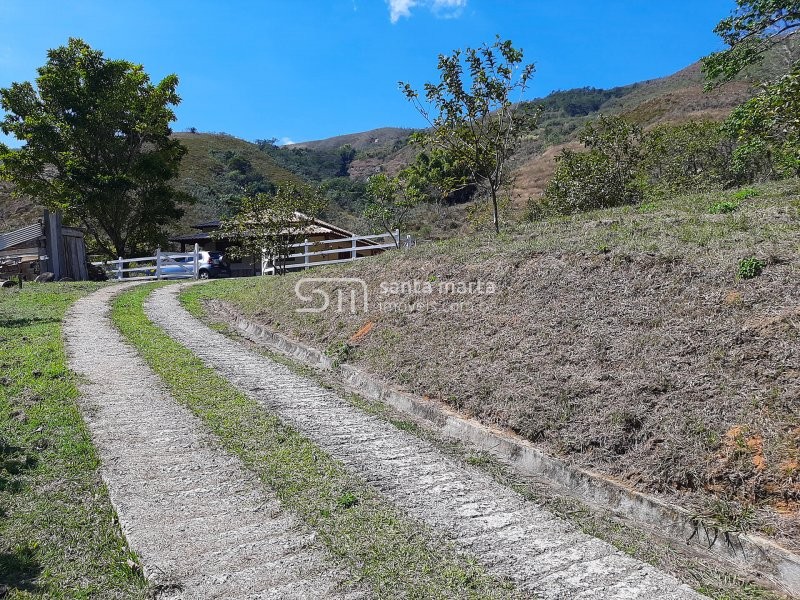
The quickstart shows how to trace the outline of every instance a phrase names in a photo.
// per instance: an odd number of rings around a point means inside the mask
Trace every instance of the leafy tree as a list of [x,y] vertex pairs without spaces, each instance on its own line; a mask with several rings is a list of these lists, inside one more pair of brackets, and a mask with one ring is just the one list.
[[[401,172],[401,176],[407,186],[412,188],[426,199],[432,201],[438,206],[450,203],[463,202],[469,200],[474,193],[476,187],[471,179],[469,171],[464,163],[454,159],[447,151],[437,148],[421,151],[412,163]],[[424,145],[424,135],[416,133],[411,136],[412,143],[419,145]]]
[[729,81],[747,67],[760,61],[768,50],[777,44],[785,40],[787,35],[800,27],[800,4],[795,0],[737,0],[737,9],[727,18],[722,20],[714,30],[730,48],[726,50],[711,54],[703,59],[703,70],[709,81],[709,87]]
[[[364,216],[373,226],[393,235],[394,231],[403,227],[411,210],[419,204],[423,197],[421,193],[402,176],[390,177],[382,173],[371,176],[367,183],[367,201],[364,212]],[[396,246],[400,248],[400,240],[393,237]]]
[[[800,173],[800,111],[800,62],[795,61],[779,80],[764,86],[759,94],[735,110],[726,123],[726,130],[738,143],[732,163],[737,175],[737,182],[747,182],[765,173],[772,176]],[[800,5],[794,0],[737,0],[737,7],[733,14],[719,23],[715,30],[730,48],[703,58],[703,69],[711,87],[730,80],[747,67],[762,60],[769,49],[780,43],[790,43],[795,39],[791,35],[800,25]]]
[[218,237],[231,240],[234,244],[228,252],[234,257],[266,256],[280,274],[285,274],[287,257],[297,251],[292,246],[303,241],[307,234],[307,230],[328,202],[323,189],[302,185],[285,183],[278,186],[273,193],[260,193],[252,197],[242,197],[239,211],[235,216],[222,220],[220,230],[214,234]]
[[762,92],[734,110],[725,124],[726,130],[740,143],[733,154],[733,165],[741,181],[745,183],[752,180],[767,167],[772,174],[780,176],[793,175],[800,175],[800,65],[796,65],[791,71],[775,83],[765,86]]
[[535,118],[529,118],[530,113],[518,110],[516,94],[523,94],[534,71],[534,64],[523,65],[523,51],[514,48],[510,40],[503,41],[498,37],[492,45],[484,45],[476,49],[455,50],[450,56],[440,55],[438,62],[440,82],[424,84],[424,99],[407,83],[400,82],[402,91],[433,128],[424,138],[427,146],[447,153],[451,161],[461,164],[468,171],[471,181],[487,190],[491,202],[495,231],[500,232],[499,205],[499,192],[508,181],[507,165],[524,133],[535,127]]
[[579,139],[589,151],[580,153],[565,148],[557,159],[558,166],[545,191],[544,198],[544,208],[557,213],[567,214],[585,210],[636,203],[643,198],[645,187],[644,176],[641,167],[641,151],[642,131],[640,127],[617,116],[602,116],[596,123],[587,123]]
[[129,251],[160,241],[165,227],[183,214],[177,201],[192,202],[192,198],[173,189],[169,183],[177,174],[180,161],[186,150],[177,140],[170,139],[170,123],[176,119],[172,108],[181,101],[176,92],[178,78],[171,74],[154,86],[141,65],[122,60],[110,60],[81,40],[72,38],[67,45],[48,51],[48,62],[39,69],[36,82],[13,83],[9,88],[0,89],[0,105],[7,113],[0,125],[1,130],[26,143],[20,150],[2,152],[0,176],[16,184],[16,193],[32,195],[51,208],[63,210],[66,220],[85,226],[100,250],[112,256],[125,256]]
[[643,136],[641,150],[643,166],[647,173],[649,183],[653,186],[653,191],[665,193],[716,188],[730,183],[736,178],[730,166],[735,142],[719,123],[708,121],[690,121],[679,125],[665,124],[656,126]]

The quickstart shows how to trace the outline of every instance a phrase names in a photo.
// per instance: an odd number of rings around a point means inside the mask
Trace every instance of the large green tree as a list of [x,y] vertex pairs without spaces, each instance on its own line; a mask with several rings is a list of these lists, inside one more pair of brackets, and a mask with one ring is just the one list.
[[[726,129],[737,142],[732,163],[740,179],[752,178],[755,172],[763,171],[765,163],[773,176],[800,173],[800,68],[800,62],[794,61],[777,81],[766,84],[756,96],[736,109],[726,123]],[[715,30],[729,48],[703,58],[703,68],[710,87],[729,81],[746,68],[761,61],[768,50],[778,44],[796,44],[794,32],[800,27],[800,4],[795,0],[737,0],[737,9],[728,17],[719,22]]]
[[739,177],[746,180],[755,178],[758,172],[768,171],[768,177],[800,176],[800,64],[796,64],[792,70],[775,82],[765,86],[760,93],[734,110],[725,124],[725,128],[738,143],[733,155],[732,164]]
[[518,104],[534,72],[534,64],[523,64],[523,52],[513,46],[510,40],[503,41],[498,37],[492,45],[456,50],[451,55],[440,55],[438,61],[439,83],[425,83],[423,95],[407,83],[400,82],[404,94],[431,125],[431,129],[424,137],[426,144],[448,154],[451,161],[463,166],[469,174],[471,181],[485,190],[491,202],[495,231],[500,232],[499,204],[501,188],[508,183],[508,161],[515,151],[523,134],[536,125],[531,113],[520,110]]
[[0,129],[25,143],[19,150],[3,151],[0,157],[0,177],[15,183],[17,193],[30,195],[51,208],[63,210],[67,221],[85,227],[99,249],[112,256],[125,256],[130,252],[158,242],[163,236],[165,226],[182,215],[179,202],[190,202],[191,198],[177,192],[169,183],[177,174],[185,148],[171,137],[170,123],[176,119],[172,108],[181,101],[176,92],[178,77],[171,74],[154,86],[142,66],[123,60],[111,60],[79,39],[70,39],[67,45],[49,51],[47,63],[40,68],[35,82],[14,83],[8,88],[0,89],[0,105],[6,113]]

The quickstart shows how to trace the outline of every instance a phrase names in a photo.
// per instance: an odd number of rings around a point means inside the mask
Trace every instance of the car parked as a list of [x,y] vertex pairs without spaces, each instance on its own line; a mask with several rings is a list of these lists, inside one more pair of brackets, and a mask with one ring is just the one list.
[[[199,278],[204,279],[224,277],[231,277],[230,263],[226,260],[224,253],[217,251],[200,251],[198,262]],[[163,261],[161,268],[161,275],[168,277],[172,275],[189,275],[193,273],[194,259],[192,256],[181,256]]]

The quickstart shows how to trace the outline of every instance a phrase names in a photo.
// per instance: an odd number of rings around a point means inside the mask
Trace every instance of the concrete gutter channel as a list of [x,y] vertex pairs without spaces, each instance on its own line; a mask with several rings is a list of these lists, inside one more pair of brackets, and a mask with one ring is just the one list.
[[719,532],[707,528],[688,511],[657,498],[631,489],[619,482],[594,472],[573,466],[546,454],[513,432],[487,426],[474,419],[464,417],[442,404],[404,392],[351,365],[337,365],[319,349],[297,342],[247,319],[224,302],[214,301],[212,305],[214,312],[234,327],[243,337],[311,367],[334,373],[347,389],[367,399],[380,401],[416,418],[445,437],[470,444],[492,454],[521,474],[544,478],[563,493],[588,504],[610,512],[635,526],[651,531],[656,535],[690,546],[693,552],[719,561],[748,578],[754,578],[790,596],[800,597],[800,556],[761,536],[731,532]]
[[703,597],[672,576],[631,557],[603,541],[579,531],[571,525],[500,484],[479,469],[454,460],[426,441],[353,407],[338,394],[212,329],[191,316],[178,302],[179,285],[155,290],[144,305],[147,316],[157,325],[239,389],[299,431],[370,484],[390,502],[410,516],[443,533],[463,551],[477,559],[491,574],[511,580],[521,593],[543,599],[628,600],[693,600]]

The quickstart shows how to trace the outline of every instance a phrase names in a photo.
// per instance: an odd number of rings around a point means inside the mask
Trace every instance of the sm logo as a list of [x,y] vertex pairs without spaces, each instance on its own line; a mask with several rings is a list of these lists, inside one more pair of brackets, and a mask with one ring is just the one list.
[[297,281],[294,288],[296,296],[300,301],[310,305],[295,309],[299,313],[321,313],[331,308],[332,296],[334,303],[333,309],[338,313],[348,312],[356,315],[359,311],[368,312],[368,290],[367,285],[361,278],[322,278],[303,278]]

